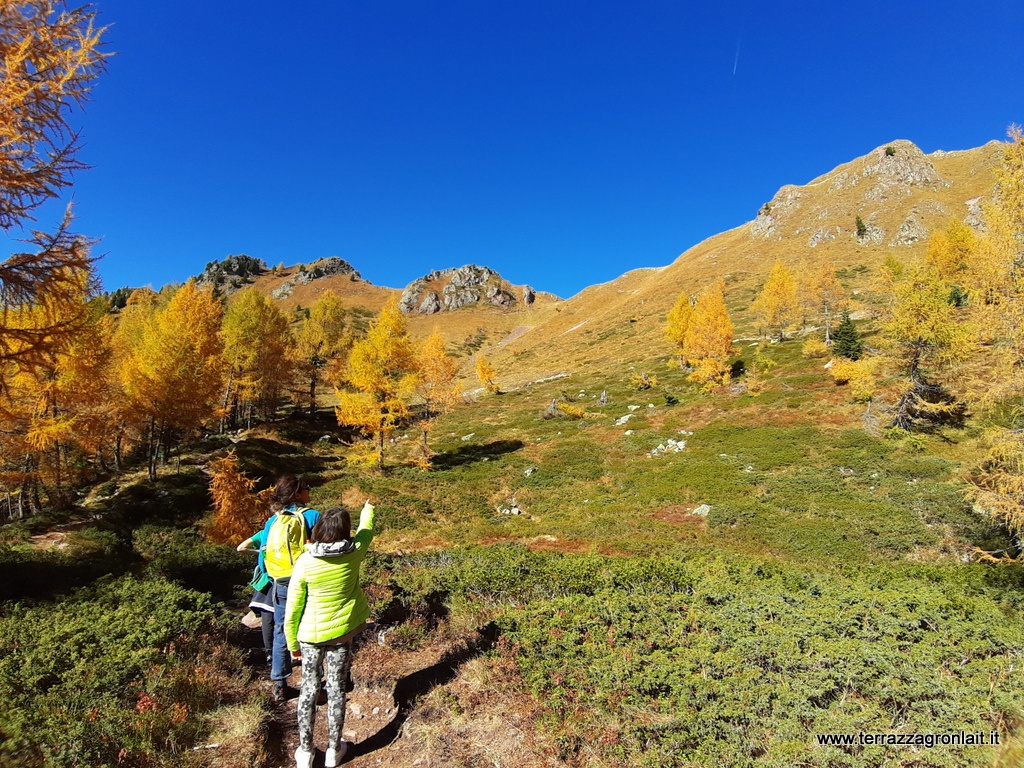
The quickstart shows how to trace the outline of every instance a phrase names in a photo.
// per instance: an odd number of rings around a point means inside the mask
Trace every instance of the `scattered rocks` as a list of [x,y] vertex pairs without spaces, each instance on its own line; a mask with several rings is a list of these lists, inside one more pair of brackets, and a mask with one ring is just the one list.
[[538,472],[539,468],[535,466],[531,466],[524,471],[524,477],[530,477]]
[[852,476],[856,473],[853,469],[846,467],[840,467],[838,471],[840,475],[844,477],[848,477]]
[[836,240],[841,232],[841,228],[837,227],[821,227],[816,230],[809,239],[807,243],[808,247],[814,248],[823,243]]
[[705,517],[709,514],[712,509],[710,505],[706,504],[702,504],[693,510],[692,513],[694,515]]
[[661,455],[680,452],[684,450],[686,446],[686,440],[680,441],[671,438],[646,454],[647,459]]
[[629,405],[628,408],[629,411],[633,412],[639,409],[641,407],[638,405]]
[[464,441],[468,441],[471,439],[475,436],[475,433],[470,433],[466,435],[461,437],[460,440],[466,442]]
[[626,414],[618,419],[614,424],[616,426],[621,426],[626,424],[633,416],[633,414]]

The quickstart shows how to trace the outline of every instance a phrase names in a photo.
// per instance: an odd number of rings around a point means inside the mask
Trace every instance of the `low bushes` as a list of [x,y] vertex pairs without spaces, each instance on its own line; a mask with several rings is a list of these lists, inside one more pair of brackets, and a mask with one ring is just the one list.
[[245,698],[242,655],[226,643],[209,596],[157,577],[139,579],[129,576],[99,581],[96,585],[47,604],[6,606],[0,624],[0,738],[0,764],[10,766],[86,765],[96,767],[122,765],[173,766],[190,764],[184,753],[203,736],[208,726],[204,715],[225,703]]

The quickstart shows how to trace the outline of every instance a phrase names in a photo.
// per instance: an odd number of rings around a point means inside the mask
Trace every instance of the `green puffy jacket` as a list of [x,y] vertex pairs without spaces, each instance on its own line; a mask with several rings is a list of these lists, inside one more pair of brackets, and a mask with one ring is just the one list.
[[296,561],[289,584],[285,611],[284,628],[288,649],[294,651],[299,650],[299,642],[314,644],[325,643],[344,636],[361,626],[369,617],[369,605],[359,585],[360,566],[374,535],[374,507],[368,503],[363,508],[356,534],[352,540],[332,543],[310,543]]

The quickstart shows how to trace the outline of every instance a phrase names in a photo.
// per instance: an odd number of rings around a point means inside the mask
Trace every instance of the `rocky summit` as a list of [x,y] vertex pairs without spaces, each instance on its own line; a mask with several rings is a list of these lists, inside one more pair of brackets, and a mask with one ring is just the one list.
[[410,283],[403,292],[398,306],[406,314],[433,314],[444,311],[452,311],[475,305],[491,305],[501,308],[512,308],[518,304],[530,306],[535,298],[535,292],[527,285],[518,290],[490,268],[472,265],[434,271]]

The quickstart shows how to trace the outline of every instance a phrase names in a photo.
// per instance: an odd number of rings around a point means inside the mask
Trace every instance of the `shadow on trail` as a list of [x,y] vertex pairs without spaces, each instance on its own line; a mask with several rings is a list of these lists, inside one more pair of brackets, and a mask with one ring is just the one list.
[[349,754],[353,757],[366,755],[389,746],[397,739],[412,710],[415,701],[437,687],[451,682],[456,676],[461,665],[489,650],[497,640],[497,627],[492,624],[480,630],[477,636],[465,648],[445,656],[435,664],[399,679],[396,684],[393,695],[396,713],[393,719],[375,734],[354,745]]
[[437,469],[444,470],[493,458],[520,450],[526,446],[521,440],[498,440],[483,444],[463,446],[454,451],[439,453],[432,458],[432,466]]

